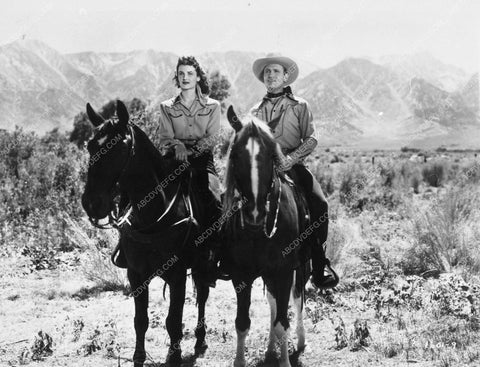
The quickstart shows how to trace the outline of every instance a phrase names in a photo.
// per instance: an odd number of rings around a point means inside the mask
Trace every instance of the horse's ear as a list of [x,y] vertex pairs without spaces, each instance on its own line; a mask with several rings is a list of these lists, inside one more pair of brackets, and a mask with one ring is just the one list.
[[227,118],[230,124],[234,129],[237,132],[241,130],[242,128],[242,124],[240,120],[236,114],[234,110],[232,105],[230,105],[227,111]]
[[86,108],[87,113],[88,117],[92,124],[96,127],[104,123],[105,121],[103,117],[96,112],[94,110],[89,103],[87,103]]
[[117,101],[117,116],[119,120],[119,124],[125,126],[126,126],[129,120],[129,114],[127,109],[125,105],[122,101],[118,100]]

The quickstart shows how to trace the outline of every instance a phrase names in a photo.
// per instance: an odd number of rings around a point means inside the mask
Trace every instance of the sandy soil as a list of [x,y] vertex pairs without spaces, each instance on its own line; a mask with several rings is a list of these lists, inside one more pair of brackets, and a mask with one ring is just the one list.
[[[68,269],[25,274],[3,271],[0,281],[1,294],[0,309],[0,366],[35,365],[39,367],[62,366],[131,366],[135,336],[133,326],[133,300],[121,292],[95,292],[79,273]],[[360,295],[344,293],[344,307],[334,308],[325,303],[325,315],[305,316],[307,347],[303,354],[291,356],[292,366],[308,367],[325,366],[409,366],[404,355],[388,359],[367,348],[354,352],[347,349],[336,350],[335,331],[331,319],[340,314],[348,330],[357,318],[369,320],[369,327],[373,339],[382,335],[382,325],[373,318],[372,311],[364,308],[357,299]],[[187,296],[184,315],[184,340],[182,344],[185,366],[219,367],[233,365],[236,338],[234,324],[236,306],[234,289],[230,282],[219,281],[216,288],[212,289],[207,306],[208,343],[209,347],[203,356],[194,359],[193,352],[194,339],[193,330],[196,320],[195,300],[190,278],[187,285]],[[163,281],[157,279],[152,282],[149,313],[150,327],[147,333],[146,347],[149,355],[147,366],[163,366],[168,346],[168,337],[164,324],[169,302],[162,297]],[[268,337],[269,307],[263,292],[263,284],[258,279],[253,286],[251,311],[252,325],[247,342],[247,361],[249,366],[275,366],[279,363],[265,364],[264,357]],[[41,329],[53,338],[52,354],[39,361],[31,361],[31,347],[37,334]],[[14,265],[12,261],[0,263],[5,270]],[[434,364],[415,362],[415,366],[429,366]]]

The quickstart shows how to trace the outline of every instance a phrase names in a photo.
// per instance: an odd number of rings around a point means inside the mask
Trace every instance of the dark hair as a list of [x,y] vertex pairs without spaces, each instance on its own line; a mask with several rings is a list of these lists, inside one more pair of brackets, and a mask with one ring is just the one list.
[[200,81],[198,83],[203,94],[208,95],[210,91],[210,88],[206,73],[201,67],[195,57],[191,56],[183,56],[178,59],[177,65],[175,70],[175,74],[173,80],[176,86],[180,87],[177,76],[179,66],[184,65],[188,65],[194,67],[198,76],[200,77]]

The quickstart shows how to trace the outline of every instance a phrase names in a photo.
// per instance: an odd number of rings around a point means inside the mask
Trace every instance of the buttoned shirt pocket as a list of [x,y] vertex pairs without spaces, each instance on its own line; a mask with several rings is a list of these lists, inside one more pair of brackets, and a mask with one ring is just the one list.
[[196,99],[190,108],[186,108],[178,97],[174,100],[165,101],[161,105],[161,112],[159,121],[161,136],[161,140],[167,142],[177,139],[184,140],[200,140],[217,133],[220,127],[220,106],[217,101],[209,100],[204,102]]
[[210,116],[213,111],[211,108],[207,108],[203,111],[199,111],[197,116]]
[[202,136],[207,133],[208,126],[210,122],[212,117],[213,109],[208,107],[206,107],[199,111],[198,112],[195,117],[196,117],[196,121],[197,127]]
[[186,118],[185,114],[181,111],[175,110],[170,110],[172,111],[168,111],[168,115],[171,121],[174,133],[176,137],[185,135],[186,130]]

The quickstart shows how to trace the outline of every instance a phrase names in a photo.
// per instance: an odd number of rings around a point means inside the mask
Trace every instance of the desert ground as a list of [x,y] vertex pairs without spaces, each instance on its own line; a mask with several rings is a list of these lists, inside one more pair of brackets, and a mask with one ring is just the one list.
[[[476,152],[444,149],[421,151],[405,148],[388,151],[356,151],[339,147],[318,147],[307,163],[327,194],[331,221],[327,252],[342,279],[338,287],[329,291],[318,291],[309,285],[305,304],[306,350],[301,355],[294,351],[295,337],[293,320],[291,334],[292,366],[480,366],[480,256],[479,252],[480,226],[479,186],[480,166]],[[2,137],[0,246],[0,366],[131,366],[135,337],[133,325],[134,307],[124,272],[109,263],[109,254],[116,241],[115,230],[94,230],[82,210],[79,201],[85,178],[86,154],[57,132],[42,139],[18,130]],[[207,351],[201,356],[193,356],[196,313],[194,289],[189,277],[184,317],[184,337],[182,347],[185,366],[232,366],[235,353],[235,292],[230,282],[218,281],[207,302]],[[147,335],[148,366],[163,366],[168,348],[168,336],[164,325],[169,302],[163,298],[163,280],[152,281],[149,310],[150,326]],[[261,281],[257,280],[253,287],[251,313],[252,325],[247,342],[247,361],[249,366],[269,366],[264,357],[268,338],[269,309]],[[220,146],[218,154],[219,161],[225,160]]]

